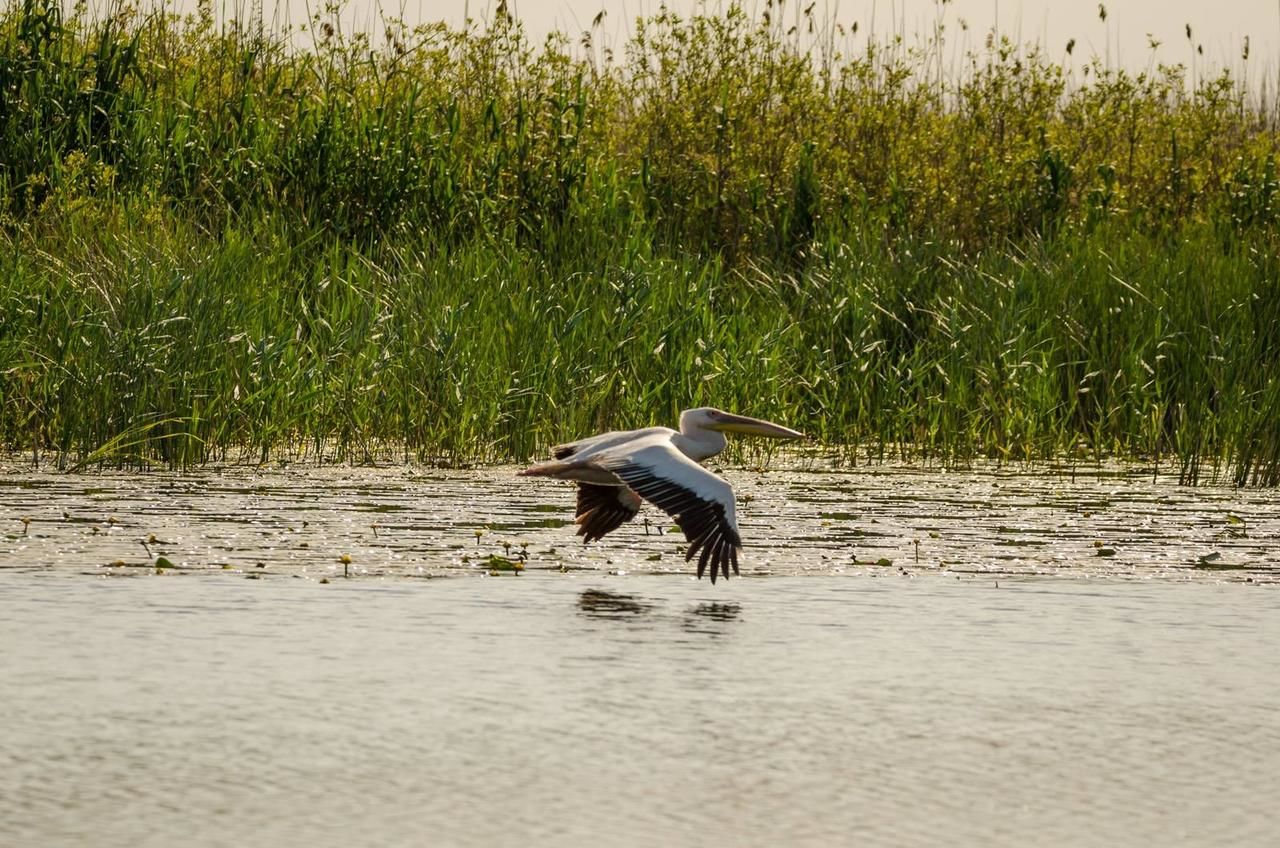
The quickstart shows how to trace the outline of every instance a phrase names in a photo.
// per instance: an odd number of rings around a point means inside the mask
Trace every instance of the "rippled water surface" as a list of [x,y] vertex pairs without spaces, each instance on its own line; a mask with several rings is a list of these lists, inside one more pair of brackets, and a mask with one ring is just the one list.
[[[207,472],[193,475],[0,475],[0,703],[0,846],[705,845],[1274,845],[1280,787],[1280,606],[1276,494],[1179,487],[1123,474],[1084,478],[990,472],[728,472],[744,503],[745,578],[714,586],[692,580],[660,513],[585,550],[572,540],[572,489],[513,478],[511,469],[440,473],[399,468]],[[525,573],[493,571],[491,553],[517,560],[526,555]]]
[[[0,569],[73,571],[95,574],[150,572],[161,555],[180,573],[228,570],[253,576],[435,576],[487,572],[490,554],[523,561],[527,569],[686,574],[682,538],[662,513],[646,507],[640,518],[586,549],[573,536],[573,484],[516,477],[514,467],[452,472],[397,468],[230,469],[188,475],[140,474],[55,475],[12,468],[0,475]],[[869,573],[1032,574],[1268,581],[1280,580],[1280,494],[1270,491],[1180,487],[1168,477],[1156,482],[1139,473],[1078,476],[1038,472],[951,472],[874,468],[841,473],[825,470],[774,472],[726,471],[740,499],[744,576]]]

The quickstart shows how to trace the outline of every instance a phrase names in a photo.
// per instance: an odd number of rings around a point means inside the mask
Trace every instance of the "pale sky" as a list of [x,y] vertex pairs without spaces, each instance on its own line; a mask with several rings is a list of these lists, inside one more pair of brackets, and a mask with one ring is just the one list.
[[[816,0],[819,18],[830,16],[847,27],[857,21],[861,38],[871,31],[883,36],[900,31],[910,37],[930,32],[940,13],[947,27],[949,43],[957,48],[964,39],[958,21],[967,20],[971,47],[980,43],[983,33],[998,23],[1000,31],[1022,41],[1037,41],[1046,46],[1050,55],[1058,57],[1069,38],[1077,39],[1077,59],[1095,54],[1131,68],[1144,68],[1150,61],[1149,36],[1161,41],[1158,61],[1190,64],[1194,50],[1186,39],[1185,26],[1191,24],[1195,44],[1203,45],[1203,63],[1240,69],[1244,36],[1250,36],[1250,70],[1280,69],[1280,0],[1108,0],[1106,22],[1099,20],[1097,0],[952,0],[944,6],[935,0]],[[523,20],[530,35],[537,41],[555,28],[579,35],[601,10],[606,12],[602,36],[620,45],[637,16],[656,12],[662,0],[508,0],[508,7]],[[467,17],[490,19],[497,0],[347,0],[343,19],[365,27],[378,25],[379,13],[402,16],[410,23],[443,20],[457,26]],[[303,23],[325,0],[213,0],[226,9],[245,9],[261,3],[270,22],[274,7],[277,21]],[[697,8],[719,9],[723,4],[718,0],[666,0],[667,7],[685,14]],[[784,7],[787,15],[794,15],[810,0],[789,0]],[[169,6],[185,10],[194,9],[198,0],[167,0]],[[745,0],[746,9],[764,10],[764,0]]]

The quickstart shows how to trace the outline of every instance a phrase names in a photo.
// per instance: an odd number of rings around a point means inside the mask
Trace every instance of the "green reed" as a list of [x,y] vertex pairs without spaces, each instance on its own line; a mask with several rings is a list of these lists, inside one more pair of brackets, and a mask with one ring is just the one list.
[[843,57],[834,38],[804,40],[738,11],[683,20],[664,13],[640,23],[615,55],[559,40],[534,48],[516,25],[389,30],[384,42],[338,35],[316,20],[311,49],[258,27],[130,14],[63,16],[50,0],[25,0],[0,18],[0,441],[9,448],[52,452],[66,462],[158,459],[180,467],[250,450],[257,457],[318,451],[358,460],[396,444],[412,455],[454,463],[526,457],[556,440],[598,428],[670,421],[681,408],[706,402],[778,418],[833,443],[948,458],[1146,457],[1194,479],[1218,471],[1239,483],[1280,484],[1280,324],[1275,109],[1224,72],[1187,82],[1180,66],[1137,75],[1088,62],[1073,73],[1038,50],[995,37],[956,67],[941,68],[942,41],[876,43]]

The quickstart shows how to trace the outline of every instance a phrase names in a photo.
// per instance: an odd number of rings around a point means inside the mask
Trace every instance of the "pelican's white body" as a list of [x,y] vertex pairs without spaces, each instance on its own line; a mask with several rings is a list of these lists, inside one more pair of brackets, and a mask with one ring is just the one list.
[[[658,505],[678,521],[690,542],[686,559],[707,541],[711,540],[713,583],[718,562],[727,578],[730,559],[737,571],[736,551],[739,542],[734,494],[728,483],[700,466],[700,462],[721,452],[727,445],[724,431],[781,438],[798,438],[802,434],[775,424],[707,407],[682,412],[679,431],[660,426],[628,431],[613,431],[557,446],[552,450],[556,459],[531,466],[521,475],[554,477],[592,486],[619,487],[611,519],[599,528],[596,539],[636,514],[642,496]],[[587,531],[594,532],[583,521],[595,521],[588,512],[595,506],[583,506],[583,489],[580,484],[578,523]],[[705,552],[699,563],[699,577],[709,557]],[[717,530],[706,522],[713,509]]]
[[[693,462],[700,462],[722,452],[728,443],[723,433],[698,427],[689,428],[693,432],[679,432],[667,427],[650,427],[628,431],[612,431],[559,446],[555,452],[568,451],[572,452],[565,460],[545,463],[535,467],[560,465],[562,470],[554,475],[559,478],[604,484],[618,484],[617,477],[598,467],[600,461],[615,460],[633,456],[637,451],[654,446],[671,446]],[[687,411],[682,418],[682,427]]]

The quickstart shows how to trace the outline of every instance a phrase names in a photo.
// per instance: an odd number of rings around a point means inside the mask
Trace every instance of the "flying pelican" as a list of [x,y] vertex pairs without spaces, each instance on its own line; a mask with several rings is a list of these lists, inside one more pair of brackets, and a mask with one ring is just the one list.
[[700,579],[709,563],[711,583],[715,583],[718,572],[728,579],[730,564],[737,575],[740,544],[733,491],[724,480],[701,467],[699,463],[721,452],[727,445],[724,432],[786,439],[802,438],[804,434],[776,424],[707,407],[682,411],[679,431],[661,427],[609,432],[552,448],[553,459],[522,470],[520,476],[542,476],[575,481],[578,485],[576,517],[577,535],[584,537],[584,544],[603,537],[636,515],[644,498],[671,516],[689,541],[686,562],[699,553],[697,574]]

